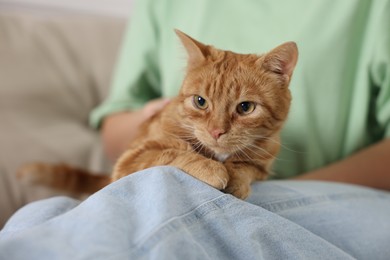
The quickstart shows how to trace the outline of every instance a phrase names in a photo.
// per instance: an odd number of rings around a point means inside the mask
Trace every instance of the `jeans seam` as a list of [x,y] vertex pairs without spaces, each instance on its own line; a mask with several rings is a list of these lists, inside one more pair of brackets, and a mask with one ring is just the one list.
[[313,205],[323,203],[334,201],[346,200],[355,199],[363,199],[378,198],[382,197],[377,194],[370,194],[358,192],[351,192],[345,193],[341,192],[327,195],[319,195],[315,196],[311,195],[309,196],[305,196],[293,199],[288,199],[258,204],[261,207],[267,210],[275,213],[296,208],[304,207],[309,205]]
[[234,197],[224,194],[210,200],[204,202],[185,213],[168,219],[154,228],[153,230],[136,241],[135,242],[134,246],[122,252],[112,256],[114,258],[125,253],[129,252],[133,255],[134,254],[141,258],[144,253],[147,253],[160,241],[162,236],[169,236],[172,232],[176,232],[178,227],[182,222],[188,227],[207,215],[228,205],[235,201]]

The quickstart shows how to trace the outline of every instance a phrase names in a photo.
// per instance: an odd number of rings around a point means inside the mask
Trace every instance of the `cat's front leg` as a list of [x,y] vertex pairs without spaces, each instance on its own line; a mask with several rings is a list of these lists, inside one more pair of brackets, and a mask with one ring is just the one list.
[[155,166],[170,165],[180,169],[192,176],[220,190],[225,189],[229,180],[229,175],[225,166],[221,163],[205,157],[193,151],[191,147],[186,143],[175,140],[151,140],[139,145],[134,149],[130,149],[121,156],[116,163],[112,177],[113,181],[140,170]]
[[242,162],[225,162],[225,166],[228,171],[230,179],[227,186],[224,190],[224,192],[229,193],[240,199],[246,199],[250,195],[251,189],[250,185],[253,181],[258,180],[263,180],[267,178],[267,173],[259,167],[257,167],[254,165]]
[[192,176],[200,180],[217,189],[222,190],[226,188],[229,181],[230,177],[226,168],[223,163],[210,159],[206,158],[203,156],[194,152],[188,151],[179,154],[173,161],[168,164],[179,168],[186,172]]

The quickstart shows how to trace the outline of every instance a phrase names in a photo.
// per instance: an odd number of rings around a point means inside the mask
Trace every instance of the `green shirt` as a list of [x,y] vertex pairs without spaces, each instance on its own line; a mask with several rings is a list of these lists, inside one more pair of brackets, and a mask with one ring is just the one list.
[[110,97],[91,114],[91,125],[98,127],[103,117],[113,112],[138,108],[144,105],[148,100],[162,96],[172,97],[176,95],[183,79],[186,60],[185,52],[173,30],[177,28],[204,43],[241,53],[262,53],[286,41],[297,41],[300,54],[290,87],[293,99],[289,117],[282,133],[282,149],[275,163],[274,171],[279,178],[293,176],[337,161],[364,147],[390,136],[390,0],[346,0],[340,1],[318,0],[296,0],[292,1],[278,0],[139,0],[126,34],[114,77]]

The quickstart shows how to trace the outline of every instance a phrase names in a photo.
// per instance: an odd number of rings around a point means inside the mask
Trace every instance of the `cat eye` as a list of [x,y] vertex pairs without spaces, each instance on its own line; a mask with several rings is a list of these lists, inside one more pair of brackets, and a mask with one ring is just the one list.
[[253,102],[251,102],[245,101],[247,102],[243,102],[238,105],[236,111],[237,109],[237,113],[241,115],[245,115],[249,114],[255,110],[256,106],[257,105]]
[[193,102],[196,107],[203,110],[208,108],[208,105],[206,100],[200,96],[198,95],[194,95],[193,98]]

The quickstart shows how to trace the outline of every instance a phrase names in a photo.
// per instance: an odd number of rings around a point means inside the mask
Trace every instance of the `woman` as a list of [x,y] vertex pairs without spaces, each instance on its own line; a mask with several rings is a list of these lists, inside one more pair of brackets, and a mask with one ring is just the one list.
[[82,203],[66,198],[56,198],[29,205],[14,216],[0,234],[0,258],[85,258],[230,259],[386,259],[390,253],[388,243],[390,236],[390,194],[384,191],[333,182],[357,184],[384,190],[390,190],[389,166],[390,150],[390,62],[389,1],[354,1],[330,2],[325,0],[311,1],[267,1],[201,0],[193,1],[171,0],[140,0],[126,36],[113,83],[111,95],[92,115],[91,122],[95,127],[101,127],[107,153],[114,161],[136,134],[139,125],[166,104],[166,99],[149,100],[175,95],[181,83],[183,63],[177,56],[179,46],[172,29],[177,28],[206,43],[237,52],[252,53],[266,50],[288,40],[297,41],[300,51],[300,58],[290,86],[293,98],[290,116],[282,135],[283,148],[274,168],[277,178],[305,180],[323,180],[335,182],[281,180],[260,182],[253,185],[252,194],[247,201],[242,201],[212,188],[175,168],[167,167],[152,168],[123,178],[95,194]]

